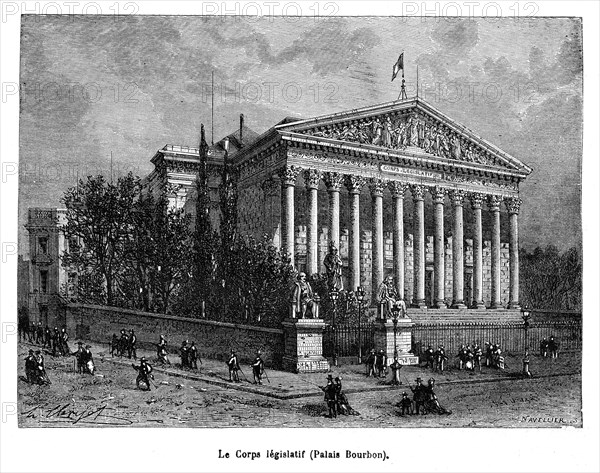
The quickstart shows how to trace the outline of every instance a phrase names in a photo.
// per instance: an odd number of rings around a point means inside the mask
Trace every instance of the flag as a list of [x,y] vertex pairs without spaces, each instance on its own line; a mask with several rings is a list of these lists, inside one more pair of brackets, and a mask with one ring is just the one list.
[[404,52],[402,52],[393,67],[393,73],[391,81],[395,79],[397,75],[400,70],[404,71],[403,60]]

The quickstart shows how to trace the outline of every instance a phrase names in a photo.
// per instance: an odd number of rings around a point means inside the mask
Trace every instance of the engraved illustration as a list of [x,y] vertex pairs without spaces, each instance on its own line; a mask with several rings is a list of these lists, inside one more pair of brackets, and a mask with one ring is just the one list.
[[582,131],[582,24],[580,18],[460,18],[352,17],[248,18],[236,16],[22,16],[21,67],[18,310],[19,427],[389,427],[581,427],[582,269],[581,191]]

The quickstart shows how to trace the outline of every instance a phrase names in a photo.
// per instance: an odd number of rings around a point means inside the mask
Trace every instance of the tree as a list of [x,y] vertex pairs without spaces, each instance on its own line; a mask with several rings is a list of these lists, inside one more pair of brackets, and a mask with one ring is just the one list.
[[531,254],[522,249],[520,255],[521,302],[533,308],[553,310],[581,310],[582,278],[582,262],[580,253],[577,248],[570,248],[561,255],[555,246],[548,246],[544,249],[537,247]]
[[67,241],[78,241],[77,245],[64,253],[64,265],[77,270],[79,283],[78,292],[82,299],[92,302],[113,305],[115,301],[115,290],[123,273],[123,264],[124,244],[130,231],[133,207],[141,187],[139,178],[129,174],[118,179],[117,183],[107,182],[103,176],[89,177],[85,180],[79,180],[76,187],[68,189],[64,194],[63,201],[67,209],[65,231]]

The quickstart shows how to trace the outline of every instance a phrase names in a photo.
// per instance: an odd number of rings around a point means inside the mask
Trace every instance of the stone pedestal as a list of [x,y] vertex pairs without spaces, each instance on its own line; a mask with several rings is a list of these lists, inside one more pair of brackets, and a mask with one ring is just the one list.
[[[398,318],[396,334],[396,341],[398,352],[398,360],[401,365],[418,365],[419,361],[418,356],[408,353],[411,348],[411,328],[413,324],[409,318]],[[376,328],[375,337],[375,348],[377,352],[382,349],[387,356],[387,364],[390,365],[394,359],[394,325],[391,319],[386,320],[379,320]]]
[[325,325],[323,319],[307,319],[288,318],[282,322],[284,333],[284,349],[283,366],[284,370],[299,373],[305,373],[326,372],[330,370],[329,362],[324,358],[322,353],[323,341],[323,332]]

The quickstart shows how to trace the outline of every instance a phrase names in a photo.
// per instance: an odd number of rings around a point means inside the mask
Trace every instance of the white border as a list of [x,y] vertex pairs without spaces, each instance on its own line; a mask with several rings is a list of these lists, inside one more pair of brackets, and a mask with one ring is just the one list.
[[[584,160],[583,164],[584,262],[584,428],[567,430],[473,429],[466,431],[451,429],[256,429],[189,430],[185,429],[18,429],[15,414],[0,424],[0,471],[7,471],[275,471],[327,470],[332,471],[502,471],[600,471],[598,463],[598,268],[598,155],[598,79],[599,11],[597,2],[544,2],[531,2],[538,8],[537,16],[583,16],[584,46]],[[277,449],[316,448],[343,449],[386,448],[393,460],[383,463],[352,461],[305,462],[217,460],[218,449],[227,446],[264,451],[266,447]],[[12,96],[1,103],[1,133],[0,144],[3,172],[1,190],[1,240],[3,244],[17,241],[17,177],[3,174],[18,155],[18,96]],[[16,318],[16,283],[17,257],[8,255],[1,265],[1,319],[2,323],[1,366],[1,397],[3,413],[16,399],[16,336],[9,336]],[[399,15],[409,7],[451,13],[455,5],[465,5],[469,2],[337,2],[338,15]],[[20,15],[12,15],[1,23],[1,58],[0,77],[2,85],[19,82]],[[139,14],[198,14],[224,2],[136,2]],[[20,10],[39,11],[54,2],[3,2],[2,11],[11,3]],[[496,3],[508,17],[513,14],[516,2],[470,2],[470,6]],[[112,13],[117,3],[123,8],[127,2],[97,2],[105,13]],[[227,2],[227,8],[245,8],[258,2]],[[313,14],[315,2],[301,2],[303,14]],[[90,455],[81,446],[83,441],[92,446]],[[464,438],[470,439],[470,450],[464,446]],[[140,451],[146,452],[142,461]]]

